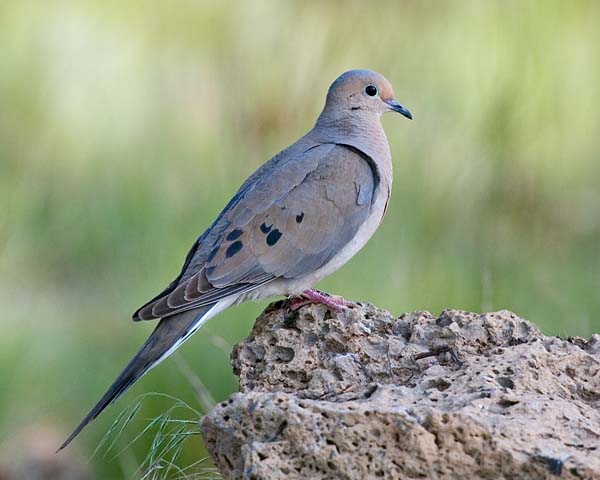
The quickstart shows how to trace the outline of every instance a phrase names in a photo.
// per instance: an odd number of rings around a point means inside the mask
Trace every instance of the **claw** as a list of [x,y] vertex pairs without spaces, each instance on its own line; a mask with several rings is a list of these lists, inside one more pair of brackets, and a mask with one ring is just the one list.
[[341,311],[343,308],[355,306],[354,302],[346,300],[341,297],[332,295],[313,289],[309,289],[305,291],[298,297],[293,300],[290,305],[290,310],[295,311],[308,304],[315,303],[324,305],[335,311]]

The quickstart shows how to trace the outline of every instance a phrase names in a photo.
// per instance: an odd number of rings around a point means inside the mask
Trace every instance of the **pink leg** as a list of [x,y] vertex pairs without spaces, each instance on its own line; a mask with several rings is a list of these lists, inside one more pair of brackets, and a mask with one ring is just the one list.
[[291,311],[295,311],[308,304],[316,303],[325,305],[335,311],[339,311],[346,307],[352,306],[355,304],[340,297],[331,295],[314,289],[308,289],[301,294],[301,296],[293,300],[290,306]]

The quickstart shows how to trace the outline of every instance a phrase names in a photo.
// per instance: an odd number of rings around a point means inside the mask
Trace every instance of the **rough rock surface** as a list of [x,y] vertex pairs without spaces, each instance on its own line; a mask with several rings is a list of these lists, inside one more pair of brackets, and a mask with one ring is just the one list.
[[573,338],[566,340],[543,336],[535,326],[507,311],[479,314],[448,310],[436,318],[427,312],[405,313],[398,318],[367,304],[335,313],[320,305],[308,305],[292,315],[281,302],[271,305],[257,320],[250,337],[237,345],[232,354],[233,369],[239,377],[240,391],[203,418],[200,427],[212,457],[226,479],[399,479],[436,478],[535,479],[539,478],[600,479],[600,334],[588,340]]

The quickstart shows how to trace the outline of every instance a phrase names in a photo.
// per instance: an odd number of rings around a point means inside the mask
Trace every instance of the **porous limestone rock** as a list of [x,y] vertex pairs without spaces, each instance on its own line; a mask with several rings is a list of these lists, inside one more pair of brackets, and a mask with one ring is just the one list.
[[249,338],[237,344],[232,354],[233,369],[239,379],[240,392],[215,408],[201,420],[202,434],[212,457],[226,479],[436,479],[536,479],[541,478],[600,479],[600,334],[589,339],[571,338],[566,340],[542,335],[534,325],[507,311],[479,314],[448,310],[436,318],[427,312],[406,313],[397,318],[366,303],[334,313],[323,305],[309,305],[292,314],[283,302],[272,304],[257,320]]

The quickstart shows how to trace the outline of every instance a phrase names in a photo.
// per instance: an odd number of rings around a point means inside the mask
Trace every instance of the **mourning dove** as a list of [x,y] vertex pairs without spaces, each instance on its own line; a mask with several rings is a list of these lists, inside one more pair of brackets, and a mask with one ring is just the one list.
[[325,105],[312,130],[264,164],[246,180],[210,227],[202,234],[189,251],[180,274],[167,288],[132,314],[134,321],[160,319],[155,330],[105,394],[58,450],[67,446],[80,431],[148,371],[170,355],[208,320],[230,306],[246,301],[281,295],[328,304],[334,308],[344,305],[344,301],[311,289],[316,283],[338,269],[363,247],[378,227],[387,208],[392,186],[392,165],[389,145],[380,121],[381,114],[393,110],[412,120],[412,114],[396,101],[390,83],[380,74],[367,70],[351,70],[338,77],[329,88]]

